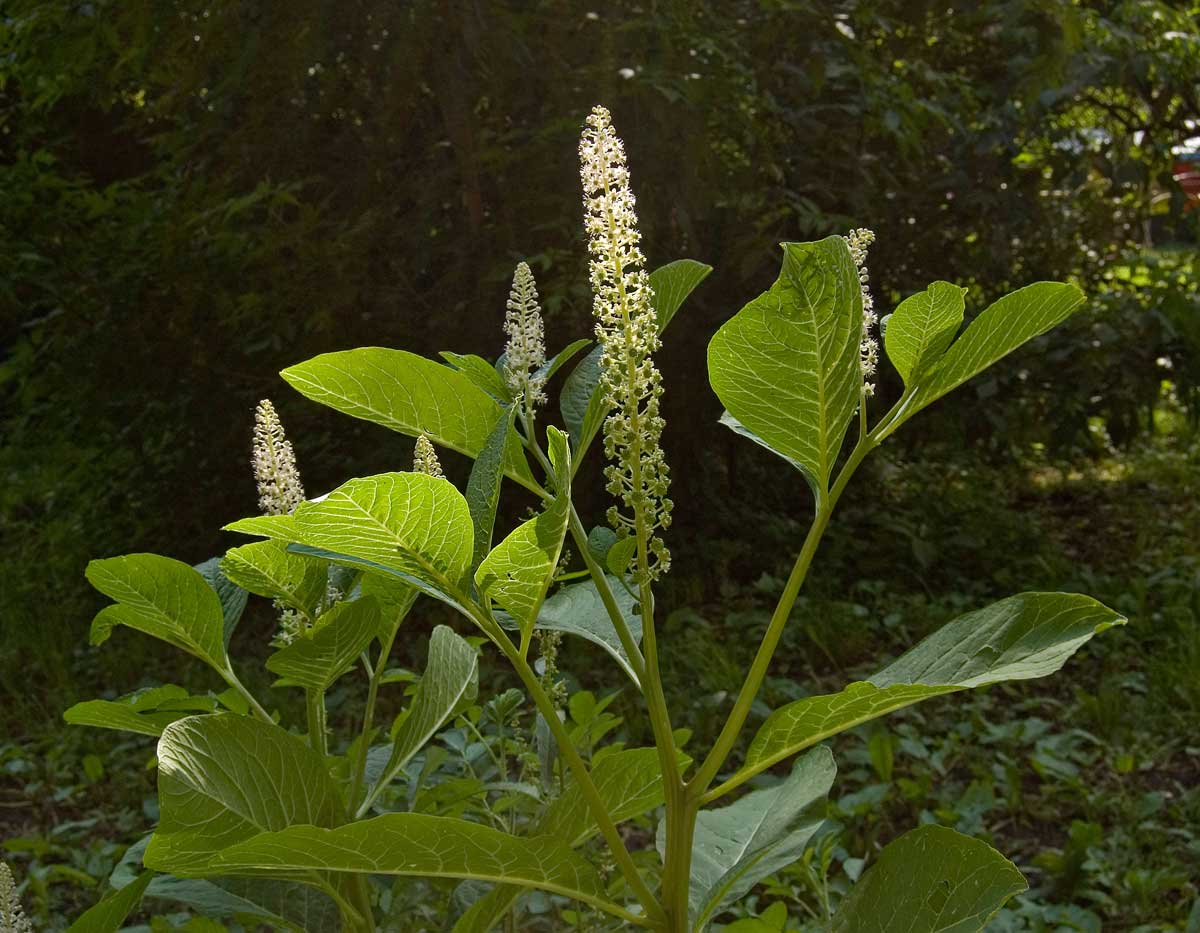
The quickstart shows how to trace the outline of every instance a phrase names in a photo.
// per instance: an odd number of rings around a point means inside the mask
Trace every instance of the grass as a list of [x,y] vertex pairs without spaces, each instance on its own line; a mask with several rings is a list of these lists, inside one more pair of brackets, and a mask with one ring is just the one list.
[[[1193,866],[1200,863],[1200,559],[1200,447],[1164,443],[1086,466],[1031,462],[1019,470],[986,470],[948,460],[881,464],[867,481],[870,493],[850,502],[818,558],[817,575],[795,612],[758,713],[803,694],[837,690],[961,612],[1023,588],[1086,591],[1128,615],[1130,624],[1091,641],[1054,679],[984,689],[928,702],[839,738],[833,745],[840,769],[828,811],[828,830],[799,863],[762,884],[739,911],[720,918],[734,930],[821,930],[825,904],[834,904],[881,845],[920,822],[938,822],[987,839],[1016,862],[1031,884],[990,928],[1000,932],[1192,930],[1200,918]],[[0,856],[12,863],[37,928],[57,932],[97,898],[126,848],[152,827],[155,818],[153,740],[59,726],[56,712],[76,698],[62,686],[8,713],[9,733],[0,743]],[[668,596],[678,608],[663,617],[668,682],[700,747],[716,732],[780,584],[732,539],[706,541],[720,579],[678,576]],[[65,684],[107,685],[112,696],[158,680],[202,685],[200,673],[126,632],[124,644],[67,652]],[[388,891],[396,915],[422,927],[451,887]],[[561,665],[581,675],[572,686],[601,692],[604,682],[585,674],[602,661],[577,645],[564,643]],[[523,929],[552,929],[568,906],[539,895]],[[624,720],[612,735],[642,741],[636,706],[623,694],[609,709]],[[177,929],[195,921],[158,901],[155,929]],[[794,541],[796,522],[765,518],[763,537]],[[440,740],[452,756],[469,742],[461,728]],[[650,845],[652,824],[629,827],[632,844]],[[266,616],[248,623],[247,639],[265,634]],[[485,699],[509,684],[499,679],[480,693]]]

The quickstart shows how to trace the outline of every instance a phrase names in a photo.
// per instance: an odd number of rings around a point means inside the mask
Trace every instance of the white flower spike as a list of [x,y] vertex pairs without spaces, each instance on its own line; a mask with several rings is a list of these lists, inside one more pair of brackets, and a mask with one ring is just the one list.
[[289,515],[306,498],[291,443],[286,439],[282,425],[270,400],[262,400],[256,408],[252,462],[258,486],[260,508],[265,515]]
[[516,268],[508,301],[504,329],[508,336],[505,352],[505,376],[507,385],[519,397],[523,397],[530,408],[546,401],[543,391],[544,379],[537,376],[536,371],[546,363],[544,331],[534,276],[527,263],[521,261]]
[[875,387],[872,378],[877,369],[879,347],[873,331],[877,318],[869,288],[869,277],[866,262],[868,248],[875,239],[874,231],[864,228],[854,229],[845,237],[853,260],[858,271],[858,278],[862,295],[862,334],[860,352],[860,361],[863,379],[863,395],[869,397],[873,395]]

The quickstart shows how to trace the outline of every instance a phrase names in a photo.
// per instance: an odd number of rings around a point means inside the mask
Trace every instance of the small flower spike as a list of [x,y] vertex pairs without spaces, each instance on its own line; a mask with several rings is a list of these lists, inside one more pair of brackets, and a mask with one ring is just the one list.
[[543,325],[534,276],[526,262],[520,262],[516,268],[508,301],[504,329],[508,336],[505,352],[505,375],[508,386],[519,397],[523,397],[530,408],[546,401],[543,391],[544,379],[537,376],[536,371],[546,363]]
[[414,450],[414,457],[413,472],[422,473],[435,477],[445,478],[434,447],[425,434],[421,434],[417,439]]
[[588,236],[596,334],[602,350],[600,384],[612,412],[605,423],[605,454],[613,463],[606,468],[607,490],[621,501],[625,510],[613,506],[607,516],[621,538],[633,534],[646,538],[650,565],[640,572],[655,580],[669,568],[670,554],[656,531],[669,527],[673,505],[667,494],[670,474],[659,443],[664,424],[660,415],[661,377],[651,356],[659,347],[658,327],[644,257],[639,247],[640,236],[623,144],[613,131],[609,111],[597,105],[589,115],[580,142],[581,175],[584,197],[585,229]]
[[286,439],[282,425],[270,400],[262,400],[256,408],[252,462],[258,486],[260,508],[265,515],[289,515],[306,498],[291,443]]
[[7,863],[0,861],[0,933],[32,933],[33,929],[30,921],[25,915],[17,891],[17,886],[13,875]]
[[866,264],[867,252],[870,245],[876,239],[873,231],[865,228],[853,229],[845,238],[853,260],[858,271],[858,277],[862,295],[862,335],[860,353],[860,360],[863,379],[863,395],[869,397],[873,395],[875,386],[871,379],[877,368],[879,345],[872,331],[877,319],[869,289],[869,276]]

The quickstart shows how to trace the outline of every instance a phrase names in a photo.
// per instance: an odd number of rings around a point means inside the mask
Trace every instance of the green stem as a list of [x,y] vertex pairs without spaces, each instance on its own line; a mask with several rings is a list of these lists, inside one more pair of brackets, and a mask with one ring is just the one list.
[[370,733],[373,726],[373,719],[377,698],[379,684],[385,669],[402,618],[392,629],[390,634],[381,645],[380,653],[376,664],[371,672],[364,714],[359,748],[356,757],[352,787],[349,799],[350,810],[358,806],[360,793],[364,784]]
[[323,692],[309,687],[306,691],[306,704],[307,718],[310,746],[322,756],[327,754],[325,730],[325,713]]
[[274,720],[270,715],[259,703],[253,695],[241,682],[230,666],[219,672],[227,684],[246,700],[253,713],[264,722],[274,725]]
[[536,674],[507,637],[496,641],[497,645],[510,661],[549,727],[588,805],[590,811],[633,893],[652,922],[661,923],[663,919],[662,909],[642,879],[579,753],[562,723],[552,702],[543,689]]
[[362,928],[365,933],[375,933],[376,927],[371,903],[367,877],[362,874],[356,874],[353,881],[353,896],[357,909],[363,919]]
[[662,898],[667,917],[666,928],[671,933],[687,933],[690,921],[689,899],[694,830],[699,808],[698,802],[689,795],[685,787],[681,783],[667,792],[667,838],[665,850],[666,855],[662,885]]
[[781,595],[740,692],[714,746],[688,785],[691,796],[700,800],[720,770],[735,745],[766,674],[783,631],[834,508],[851,476],[876,443],[869,435],[855,446],[828,496],[819,502],[817,513]]

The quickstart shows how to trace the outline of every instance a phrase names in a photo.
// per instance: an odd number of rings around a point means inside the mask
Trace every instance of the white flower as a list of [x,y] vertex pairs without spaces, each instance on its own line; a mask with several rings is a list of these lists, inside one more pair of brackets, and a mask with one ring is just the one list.
[[414,450],[414,457],[413,472],[421,473],[440,478],[445,478],[434,447],[425,434],[421,434],[417,439]]
[[16,883],[8,864],[0,861],[0,933],[32,933],[33,928],[29,919],[25,915],[17,891]]
[[253,443],[253,467],[258,486],[260,509],[267,515],[289,515],[305,498],[291,443],[286,439],[282,425],[270,400],[262,400],[257,407]]
[[862,333],[860,349],[860,362],[863,379],[863,396],[873,396],[875,386],[871,379],[877,369],[879,346],[872,330],[877,321],[877,316],[874,310],[873,299],[869,290],[869,276],[866,264],[867,251],[870,245],[875,239],[875,234],[867,228],[852,229],[845,239],[857,269],[862,298]]
[[620,536],[644,534],[654,563],[643,570],[653,579],[669,568],[669,552],[654,531],[669,527],[672,502],[667,498],[669,471],[659,444],[664,423],[660,416],[661,378],[651,356],[660,347],[657,322],[642,252],[633,195],[622,142],[613,132],[609,111],[597,105],[588,118],[580,141],[581,177],[584,195],[585,228],[588,235],[596,333],[602,350],[600,384],[613,413],[605,421],[605,453],[614,463],[606,468],[607,490],[621,501],[632,516],[613,506],[607,516]]
[[544,379],[535,374],[546,362],[543,324],[534,277],[528,265],[522,261],[516,268],[508,301],[504,329],[508,336],[505,352],[505,375],[508,386],[516,395],[524,397],[530,406],[546,402],[543,391]]

